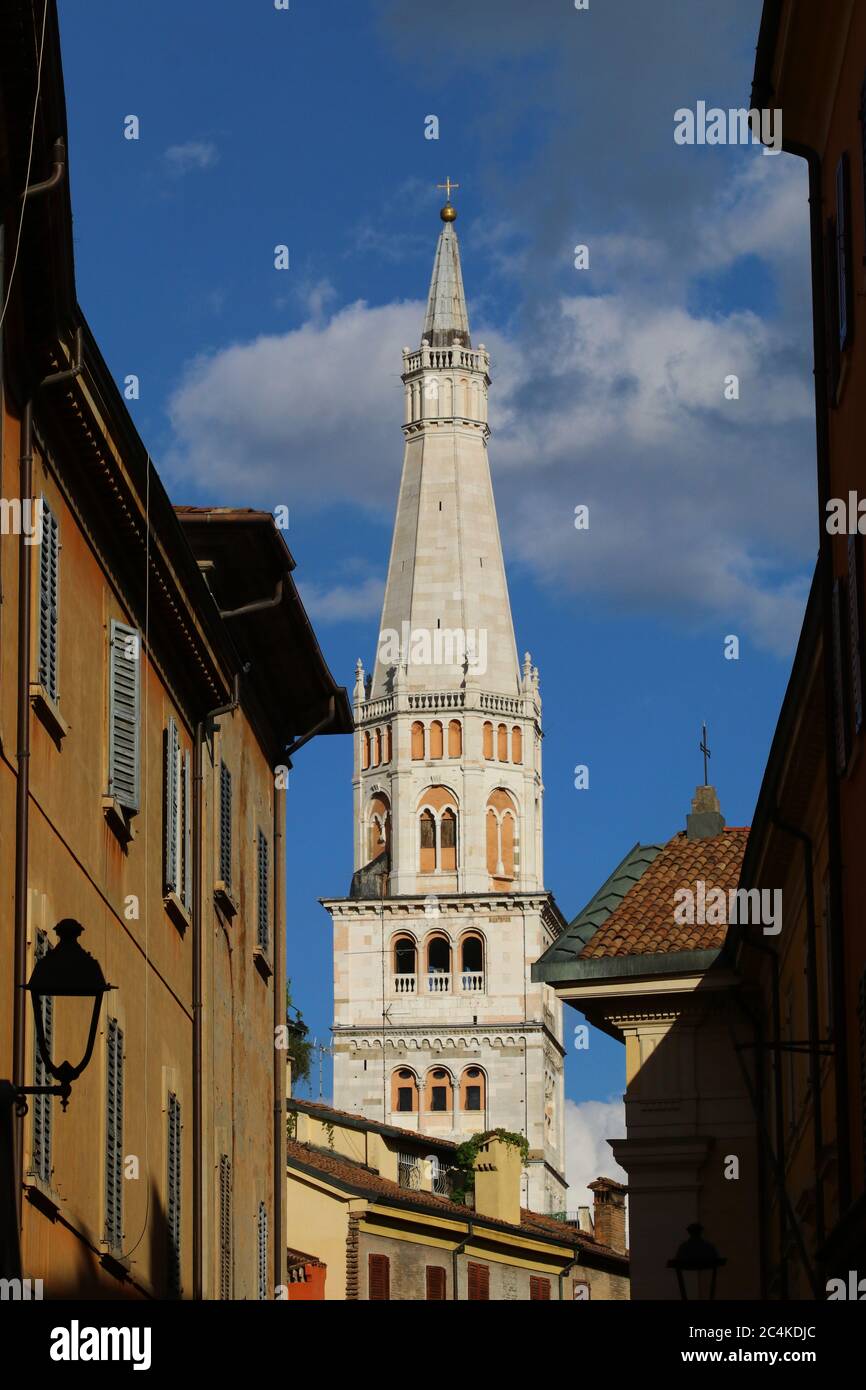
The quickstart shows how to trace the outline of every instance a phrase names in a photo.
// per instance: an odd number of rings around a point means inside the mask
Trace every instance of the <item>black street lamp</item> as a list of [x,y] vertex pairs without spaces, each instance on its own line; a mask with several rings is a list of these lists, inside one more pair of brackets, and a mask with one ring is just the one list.
[[[88,1065],[92,1055],[103,996],[112,987],[107,983],[98,961],[81,947],[78,940],[84,929],[73,919],[63,919],[54,929],[60,941],[37,961],[26,989],[30,993],[35,1017],[37,1046],[44,1069],[60,1083],[54,1087],[18,1087],[19,1106],[26,1094],[56,1094],[61,1098],[62,1108],[66,1110],[71,1090],[71,1083],[78,1078]],[[76,1065],[66,1061],[54,1064],[45,1038],[43,1001],[44,997],[65,998],[93,998],[93,1004],[88,1038],[81,1061]]]
[[666,1263],[676,1272],[681,1298],[688,1302],[690,1298],[685,1274],[694,1275],[694,1279],[689,1281],[693,1286],[692,1300],[700,1300],[700,1277],[702,1273],[711,1273],[709,1301],[715,1298],[717,1270],[726,1264],[726,1259],[720,1256],[715,1247],[703,1237],[703,1227],[698,1223],[693,1223],[687,1227],[689,1238],[679,1246],[676,1256]]

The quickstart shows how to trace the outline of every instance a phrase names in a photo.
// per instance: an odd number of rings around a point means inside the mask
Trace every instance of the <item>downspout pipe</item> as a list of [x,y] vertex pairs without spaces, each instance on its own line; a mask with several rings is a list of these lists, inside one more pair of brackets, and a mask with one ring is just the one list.
[[[285,922],[285,789],[275,787],[273,812],[274,876],[274,903],[273,907],[274,959],[273,1020],[275,1044],[280,1034],[277,1030],[286,1025],[286,1010],[285,971],[283,965]],[[275,1299],[281,1286],[285,1283],[284,1270],[286,1240],[283,1235],[283,1191],[286,1180],[285,1167],[285,1053],[275,1045],[273,1049],[273,1130],[273,1182],[274,1232],[273,1249]]]
[[327,714],[310,729],[307,733],[290,743],[285,750],[285,757],[289,762],[296,752],[319,733],[324,731],[333,721],[336,707],[336,701],[335,696],[329,697]]
[[196,724],[193,755],[193,814],[192,837],[193,858],[192,875],[192,922],[193,978],[192,984],[193,1036],[192,1079],[193,1115],[193,1299],[203,1300],[203,1192],[202,1169],[203,1165],[202,1030],[202,930],[203,900],[202,880],[203,788],[203,745],[205,734],[213,731],[214,720],[224,714],[232,713],[240,704],[240,673],[234,675],[232,698],[226,703],[212,710]]
[[568,1262],[558,1274],[558,1296],[561,1302],[564,1298],[564,1280],[571,1272],[576,1267],[580,1264],[580,1256],[578,1253],[573,1259]]
[[469,1220],[467,1233],[465,1237],[452,1251],[452,1300],[459,1301],[458,1282],[458,1256],[464,1253],[467,1246],[472,1239],[474,1234],[473,1223]]
[[816,1247],[820,1252],[825,1238],[824,1196],[821,1174],[821,1158],[823,1147],[823,1126],[821,1096],[821,1062],[817,968],[817,932],[814,891],[813,842],[807,833],[787,823],[780,815],[777,808],[770,819],[782,831],[799,842],[803,851],[807,923],[807,995],[810,1085],[813,1115],[813,1165],[814,1171]]

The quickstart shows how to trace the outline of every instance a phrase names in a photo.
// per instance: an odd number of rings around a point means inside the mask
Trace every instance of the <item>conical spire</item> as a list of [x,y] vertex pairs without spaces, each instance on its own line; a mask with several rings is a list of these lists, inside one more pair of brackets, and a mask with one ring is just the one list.
[[422,338],[433,348],[456,346],[471,347],[467,308],[463,285],[458,241],[454,225],[455,211],[449,203],[442,209],[443,225],[437,245]]

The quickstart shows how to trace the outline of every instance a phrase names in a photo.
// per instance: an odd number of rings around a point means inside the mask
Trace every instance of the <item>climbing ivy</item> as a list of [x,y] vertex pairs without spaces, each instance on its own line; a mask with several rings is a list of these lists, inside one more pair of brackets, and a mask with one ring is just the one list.
[[526,1165],[529,1149],[528,1139],[523,1135],[500,1128],[496,1128],[472,1136],[457,1147],[455,1153],[454,1164],[457,1171],[452,1183],[451,1197],[454,1202],[465,1204],[468,1194],[474,1190],[475,1163],[480,1150],[492,1139],[497,1139],[506,1144],[519,1150],[522,1164]]

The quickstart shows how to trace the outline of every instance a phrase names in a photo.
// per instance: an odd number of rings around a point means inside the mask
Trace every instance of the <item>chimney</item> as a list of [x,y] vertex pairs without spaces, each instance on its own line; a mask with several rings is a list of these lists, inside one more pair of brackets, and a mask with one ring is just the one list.
[[589,1206],[582,1206],[578,1208],[577,1217],[577,1224],[580,1231],[592,1237],[594,1233],[592,1218]]
[[519,1225],[521,1217],[520,1192],[522,1165],[520,1150],[514,1145],[493,1137],[480,1149],[475,1162],[474,1206],[477,1214]]
[[725,826],[725,820],[720,811],[720,804],[715,788],[708,785],[697,786],[690,813],[687,817],[687,837],[690,841],[714,837],[720,834]]
[[623,1185],[610,1178],[600,1177],[588,1185],[594,1196],[594,1236],[596,1240],[618,1252],[625,1253],[626,1249],[625,1218],[625,1199],[627,1188]]

